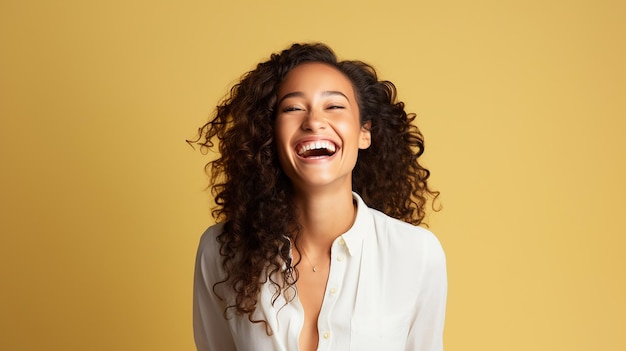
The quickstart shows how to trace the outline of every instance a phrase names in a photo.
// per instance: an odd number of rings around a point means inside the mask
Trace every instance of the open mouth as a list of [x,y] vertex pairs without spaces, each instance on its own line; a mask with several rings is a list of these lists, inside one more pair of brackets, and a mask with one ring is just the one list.
[[327,157],[331,156],[335,154],[337,148],[335,144],[329,141],[325,140],[320,140],[318,141],[314,141],[302,143],[297,146],[297,151],[298,155],[304,158],[312,158]]

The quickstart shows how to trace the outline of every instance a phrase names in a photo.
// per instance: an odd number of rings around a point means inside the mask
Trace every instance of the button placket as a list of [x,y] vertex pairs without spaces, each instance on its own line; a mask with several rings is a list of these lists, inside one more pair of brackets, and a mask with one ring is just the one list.
[[330,324],[332,311],[334,306],[338,299],[342,281],[345,274],[346,266],[346,258],[347,250],[345,242],[342,238],[338,238],[335,242],[331,249],[331,255],[334,259],[331,263],[331,267],[329,277],[327,284],[327,290],[319,317],[320,345],[319,350],[328,350],[328,347],[332,347],[331,337],[332,339],[332,325]]
[[333,274],[329,277],[328,286],[329,286],[328,293],[329,298],[334,302],[336,300],[339,290],[340,282],[335,279],[343,277],[345,273],[346,266],[343,262],[345,261],[346,257],[346,252],[347,250],[345,240],[341,237],[339,237],[333,246],[331,254],[336,257],[336,261],[342,264],[335,264],[335,269],[333,273],[337,273],[338,274]]

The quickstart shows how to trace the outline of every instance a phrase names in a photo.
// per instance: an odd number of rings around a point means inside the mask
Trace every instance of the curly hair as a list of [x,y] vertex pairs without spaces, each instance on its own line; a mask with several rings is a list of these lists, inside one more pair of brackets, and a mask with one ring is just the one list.
[[301,63],[314,62],[327,64],[342,72],[353,84],[362,123],[371,122],[371,147],[359,151],[357,162],[353,172],[353,190],[360,195],[368,206],[381,211],[390,216],[416,225],[422,222],[429,197],[437,198],[439,193],[430,189],[427,183],[430,172],[417,161],[424,151],[423,135],[414,124],[415,114],[406,114],[404,103],[397,101],[395,85],[388,81],[379,81],[375,69],[362,61],[338,61],[333,51],[321,43],[308,44],[297,44],[271,57],[243,76],[216,108],[215,116],[198,130],[198,138],[190,143],[199,145],[203,153],[213,148],[217,138],[220,156],[206,165],[205,170],[210,176],[210,185],[216,205],[212,212],[217,221],[224,222],[224,230],[217,238],[221,248],[222,264],[228,276],[214,285],[225,284],[233,290],[235,298],[223,313],[233,308],[240,315],[247,315],[251,322],[264,322],[252,319],[261,285],[269,280],[276,288],[273,303],[287,289],[293,287],[298,279],[297,264],[293,265],[290,252],[292,239],[297,250],[296,238],[301,229],[292,202],[292,184],[280,166],[274,143],[274,126],[278,87],[290,71]]

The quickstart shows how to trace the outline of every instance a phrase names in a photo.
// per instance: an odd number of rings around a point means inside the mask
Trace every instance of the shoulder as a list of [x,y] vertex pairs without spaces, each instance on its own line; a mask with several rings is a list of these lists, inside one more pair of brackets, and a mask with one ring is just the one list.
[[445,256],[442,246],[440,242],[433,232],[423,227],[413,225],[391,217],[379,211],[368,208],[372,215],[374,222],[376,240],[378,244],[384,247],[388,247],[391,251],[397,254],[405,253],[407,257],[419,258],[421,262],[441,263],[445,260]]
[[388,237],[393,239],[406,240],[431,246],[441,246],[436,236],[429,230],[421,226],[417,226],[397,219],[389,216],[377,210],[368,208],[373,217],[378,236]]
[[378,210],[369,207],[357,193],[352,194],[357,201],[359,210],[357,214],[357,218],[353,227],[357,231],[364,233],[364,245],[373,250],[377,251],[379,255],[388,255],[394,257],[403,257],[410,260],[415,259],[426,260],[445,261],[445,256],[441,245],[437,237],[429,230],[423,227],[413,225],[391,217]]
[[218,223],[207,228],[200,238],[197,252],[196,263],[197,270],[208,280],[220,279],[218,276],[223,276],[221,261],[222,261],[220,253],[220,244],[217,240],[217,237],[223,232],[224,224],[222,223]]
[[198,253],[204,253],[212,255],[215,254],[219,254],[220,245],[218,241],[217,242],[217,237],[223,232],[224,228],[224,223],[219,223],[208,227],[202,235],[199,242]]
[[224,223],[218,223],[208,227],[204,232],[201,237],[199,246],[202,248],[206,247],[207,248],[215,247],[220,245],[217,241],[217,236],[223,232],[224,228]]

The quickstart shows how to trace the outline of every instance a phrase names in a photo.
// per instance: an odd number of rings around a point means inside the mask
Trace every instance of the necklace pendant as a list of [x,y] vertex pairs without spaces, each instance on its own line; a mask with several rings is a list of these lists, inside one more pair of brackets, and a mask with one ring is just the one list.
[[317,272],[317,270],[316,266],[313,266],[312,270],[314,271],[312,272]]

